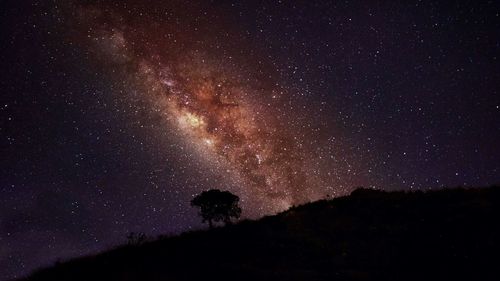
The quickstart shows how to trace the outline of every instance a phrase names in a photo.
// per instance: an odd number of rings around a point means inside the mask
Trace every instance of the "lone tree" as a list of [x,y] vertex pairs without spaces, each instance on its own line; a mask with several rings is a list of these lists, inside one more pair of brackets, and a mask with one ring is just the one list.
[[238,205],[239,197],[228,191],[221,191],[217,189],[210,189],[212,190],[204,191],[191,200],[191,206],[201,208],[199,213],[203,220],[203,222],[208,222],[210,229],[213,228],[213,223],[223,221],[226,225],[231,223],[231,217],[239,218],[241,213],[241,209]]

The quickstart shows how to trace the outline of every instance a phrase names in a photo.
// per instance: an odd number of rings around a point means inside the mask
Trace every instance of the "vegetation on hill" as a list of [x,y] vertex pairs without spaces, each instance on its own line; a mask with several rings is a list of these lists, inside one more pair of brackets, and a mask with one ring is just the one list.
[[128,245],[94,256],[76,259],[36,272],[25,280],[262,280],[490,280],[499,280],[500,272],[495,268],[498,264],[500,228],[500,187],[471,189],[455,189],[425,192],[386,192],[363,189],[356,190],[349,196],[316,202],[296,207],[280,214],[255,221],[244,221],[237,224],[206,231],[198,231],[135,245]]

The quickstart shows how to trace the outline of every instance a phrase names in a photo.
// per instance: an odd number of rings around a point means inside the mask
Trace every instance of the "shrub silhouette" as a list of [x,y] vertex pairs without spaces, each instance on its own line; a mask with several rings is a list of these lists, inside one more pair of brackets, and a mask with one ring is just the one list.
[[144,233],[140,232],[140,233],[131,232],[126,236],[127,240],[127,244],[130,245],[139,245],[146,241],[146,236]]
[[213,228],[213,223],[223,221],[226,225],[231,223],[231,217],[238,219],[241,213],[241,209],[238,205],[239,197],[227,191],[221,191],[217,189],[213,189],[203,192],[192,199],[191,204],[192,206],[200,208],[200,212],[199,213],[203,222],[208,222],[210,228]]

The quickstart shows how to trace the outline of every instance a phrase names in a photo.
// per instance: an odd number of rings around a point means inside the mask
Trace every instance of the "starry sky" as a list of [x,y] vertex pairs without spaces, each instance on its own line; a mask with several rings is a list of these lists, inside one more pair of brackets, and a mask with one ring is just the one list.
[[226,189],[240,196],[244,218],[259,218],[309,201],[344,195],[359,186],[396,190],[421,190],[460,186],[481,186],[500,183],[500,95],[500,4],[494,1],[110,1],[23,1],[5,0],[0,2],[0,93],[0,276],[10,278],[22,276],[39,267],[50,265],[59,260],[94,253],[124,242],[127,232],[143,232],[152,237],[204,227],[188,202],[199,192],[212,188]]

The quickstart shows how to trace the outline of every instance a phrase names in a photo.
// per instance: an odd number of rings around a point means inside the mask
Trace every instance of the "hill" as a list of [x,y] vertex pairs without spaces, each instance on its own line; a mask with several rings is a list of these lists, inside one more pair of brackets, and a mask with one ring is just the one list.
[[36,272],[25,280],[229,280],[454,280],[499,280],[500,272],[495,269],[498,264],[500,228],[500,187],[471,189],[453,189],[437,191],[406,193],[358,189],[349,196],[306,204],[274,216],[266,217],[257,221],[244,221],[238,224],[208,231],[197,231],[134,246],[125,246],[94,256],[76,259]]

